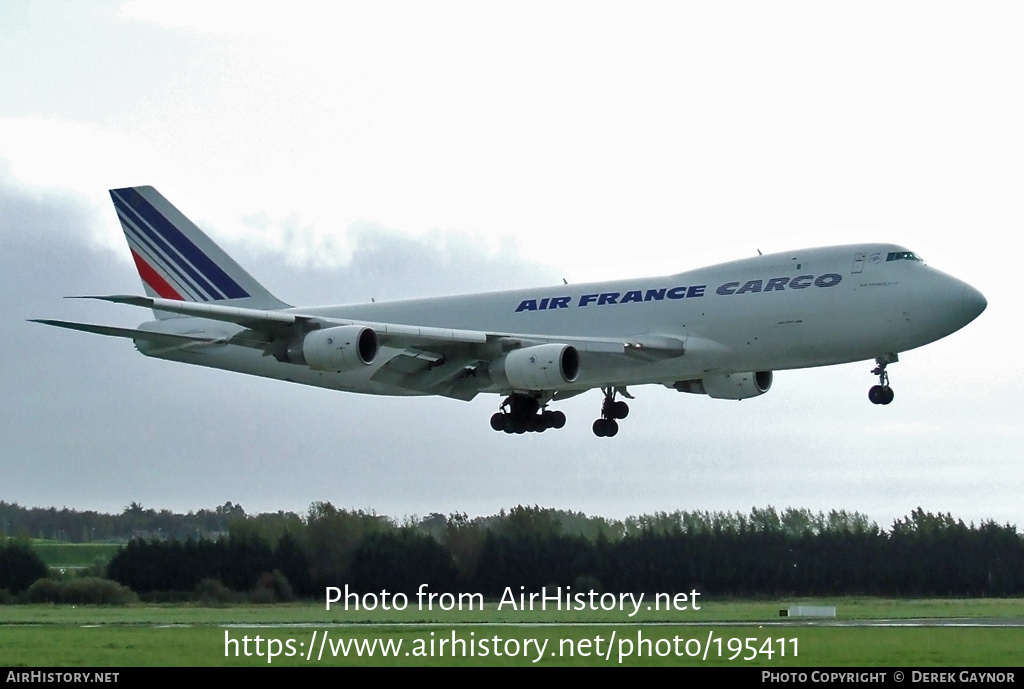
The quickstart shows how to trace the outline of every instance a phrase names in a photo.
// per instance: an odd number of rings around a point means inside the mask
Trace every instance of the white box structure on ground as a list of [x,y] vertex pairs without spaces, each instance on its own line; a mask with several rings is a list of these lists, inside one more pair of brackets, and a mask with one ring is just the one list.
[[835,618],[836,614],[837,608],[833,606],[794,606],[787,609],[780,610],[780,616],[787,617],[828,617]]

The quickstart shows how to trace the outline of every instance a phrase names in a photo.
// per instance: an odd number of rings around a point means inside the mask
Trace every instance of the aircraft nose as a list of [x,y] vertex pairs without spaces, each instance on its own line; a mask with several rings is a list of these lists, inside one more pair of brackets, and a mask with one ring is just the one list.
[[980,291],[965,283],[962,293],[962,311],[967,323],[977,318],[987,307],[987,301]]

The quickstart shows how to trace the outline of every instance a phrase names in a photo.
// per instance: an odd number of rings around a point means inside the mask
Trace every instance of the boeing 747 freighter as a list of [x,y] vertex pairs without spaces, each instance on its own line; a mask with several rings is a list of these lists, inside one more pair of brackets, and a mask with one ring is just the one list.
[[765,394],[772,385],[773,372],[874,359],[877,382],[867,394],[873,404],[888,405],[894,398],[886,369],[901,353],[941,339],[976,319],[987,306],[984,295],[966,283],[931,267],[909,249],[889,244],[864,244],[805,249],[748,258],[668,276],[381,303],[296,308],[275,297],[151,186],[111,189],[110,194],[147,296],[112,295],[87,298],[151,308],[156,318],[133,329],[54,320],[35,321],[59,327],[131,339],[143,355],[350,392],[384,395],[439,395],[467,401],[484,392],[504,397],[490,421],[492,428],[509,433],[537,432],[565,426],[565,413],[551,409],[552,403],[597,387],[605,397],[593,430],[597,436],[612,437],[628,413],[629,386],[654,384],[720,399],[740,400]]

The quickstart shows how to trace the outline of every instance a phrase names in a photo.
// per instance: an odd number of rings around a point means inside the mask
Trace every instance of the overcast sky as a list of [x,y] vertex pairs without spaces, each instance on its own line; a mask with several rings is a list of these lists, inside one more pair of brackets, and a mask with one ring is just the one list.
[[[396,516],[458,511],[485,515],[518,504],[536,504],[619,518],[659,510],[740,510],[763,506],[861,510],[884,527],[918,507],[975,522],[990,518],[1024,527],[1020,273],[1024,177],[1024,10],[1019,3],[684,3],[520,2],[218,3],[212,2],[0,2],[0,329],[6,349],[0,368],[0,501],[118,512],[130,502],[182,511],[237,501],[248,511],[304,510],[315,499]],[[861,241],[899,242],[984,292],[990,307],[977,321],[942,341],[903,355],[889,370],[897,400],[886,408],[868,403],[872,362],[777,374],[769,394],[735,403],[641,386],[616,439],[596,439],[590,429],[602,401],[596,390],[560,404],[570,419],[563,431],[513,436],[491,432],[487,421],[501,399],[482,395],[472,402],[357,396],[143,358],[128,341],[27,324],[26,318],[60,318],[133,327],[151,314],[131,307],[61,299],[74,294],[142,293],[106,189],[143,183],[156,186],[281,298],[295,304],[347,303],[676,272],[713,262],[798,247]]]

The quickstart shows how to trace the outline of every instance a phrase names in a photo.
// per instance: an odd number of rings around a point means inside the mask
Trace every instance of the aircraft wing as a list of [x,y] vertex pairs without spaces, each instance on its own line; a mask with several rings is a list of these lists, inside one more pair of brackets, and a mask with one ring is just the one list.
[[514,349],[552,343],[571,345],[577,349],[585,366],[592,369],[614,367],[628,359],[629,363],[648,362],[684,355],[684,341],[674,337],[646,334],[628,338],[568,336],[471,330],[366,321],[321,316],[288,310],[242,308],[145,296],[111,295],[79,297],[137,306],[239,325],[246,329],[226,338],[207,338],[191,335],[159,335],[143,331],[50,321],[39,322],[97,333],[145,340],[171,347],[231,344],[261,349],[268,355],[276,355],[285,342],[312,330],[353,325],[373,329],[381,345],[402,351],[388,359],[371,377],[374,381],[421,392],[469,400],[487,385],[487,375],[477,376],[478,371],[486,372],[489,362]]
[[183,301],[144,296],[112,295],[102,296],[78,297],[132,305],[191,316],[233,323],[258,332],[273,331],[297,325],[332,327],[344,325],[358,325],[373,328],[382,344],[398,348],[427,346],[504,344],[504,349],[557,342],[572,345],[582,352],[630,355],[636,357],[662,358],[682,355],[684,348],[682,340],[674,337],[645,334],[626,338],[569,336],[482,331],[387,323],[308,315],[290,311],[254,309]]

